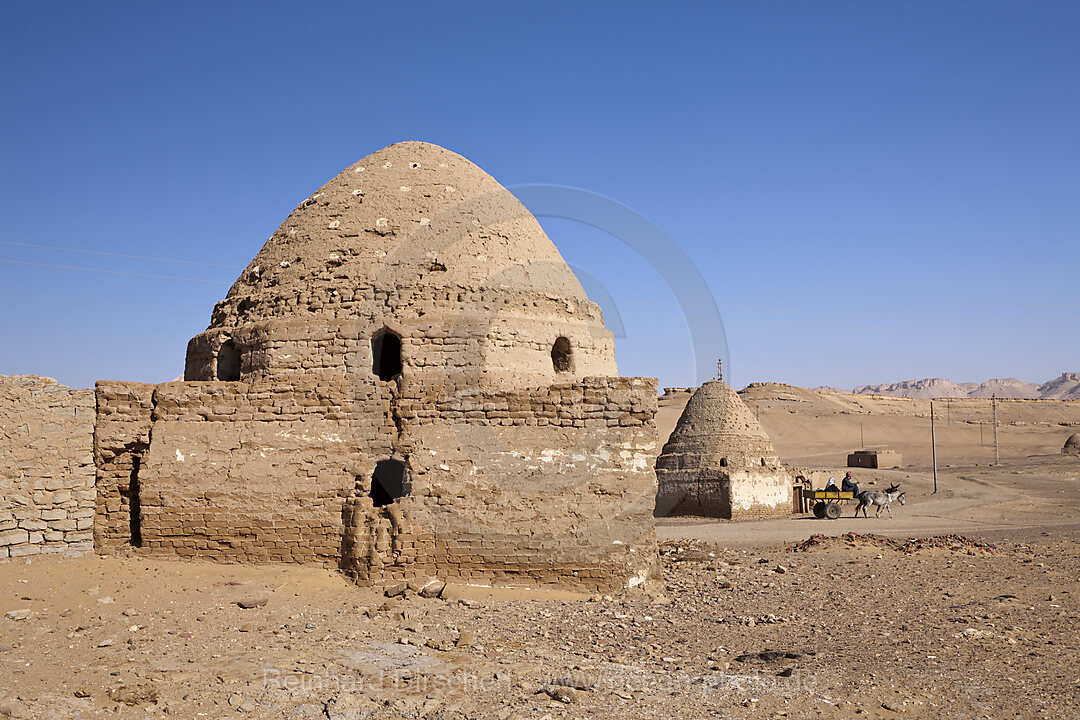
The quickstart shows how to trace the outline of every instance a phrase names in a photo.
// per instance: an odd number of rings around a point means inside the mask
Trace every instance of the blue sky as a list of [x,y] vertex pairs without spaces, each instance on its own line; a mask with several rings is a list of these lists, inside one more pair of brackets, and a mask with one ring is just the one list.
[[[1013,376],[1037,382],[1080,367],[1077,255],[1080,237],[1080,5],[1048,2],[446,3],[68,3],[12,1],[0,4],[0,137],[0,297],[3,301],[0,373],[37,373],[85,387],[100,378],[162,381],[182,373],[186,340],[206,327],[213,304],[292,208],[346,165],[386,145],[411,137],[441,144],[471,159],[508,186],[542,183],[577,187],[617,200],[659,227],[688,255],[711,289],[726,328],[733,385],[762,380],[842,386],[936,375],[960,381]],[[626,331],[616,347],[623,374],[659,376],[662,385],[688,385],[710,370],[693,367],[690,332],[674,296],[656,270],[618,239],[570,220],[540,218],[566,259],[592,276],[614,300]],[[26,244],[205,263],[200,265],[43,249]]]

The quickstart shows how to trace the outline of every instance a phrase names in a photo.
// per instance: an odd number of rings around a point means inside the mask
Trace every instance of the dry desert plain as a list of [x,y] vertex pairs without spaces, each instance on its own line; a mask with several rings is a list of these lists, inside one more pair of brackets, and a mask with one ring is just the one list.
[[[0,717],[69,718],[619,718],[1080,718],[1080,460],[1059,453],[1067,436],[1080,430],[1080,401],[999,402],[1000,465],[995,465],[989,400],[938,402],[939,493],[932,495],[928,401],[839,394],[765,383],[742,393],[789,464],[841,472],[846,453],[862,444],[902,451],[901,469],[855,472],[865,488],[899,481],[908,501],[889,518],[817,520],[800,516],[746,523],[687,518],[657,520],[663,571],[650,589],[594,598],[551,591],[450,587],[443,598],[425,598],[410,590],[390,599],[376,589],[357,588],[333,571],[291,566],[237,566],[128,556],[43,557],[0,564]],[[684,398],[663,399],[657,422],[661,436],[673,427]]]

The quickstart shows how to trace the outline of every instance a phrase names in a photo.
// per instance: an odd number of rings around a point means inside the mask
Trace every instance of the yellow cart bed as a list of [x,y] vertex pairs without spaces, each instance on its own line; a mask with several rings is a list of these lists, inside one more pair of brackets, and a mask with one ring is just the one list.
[[839,518],[841,514],[841,505],[855,502],[854,494],[850,492],[828,490],[808,491],[803,494],[806,502],[813,502],[812,511],[814,516],[819,519],[826,518],[832,520]]

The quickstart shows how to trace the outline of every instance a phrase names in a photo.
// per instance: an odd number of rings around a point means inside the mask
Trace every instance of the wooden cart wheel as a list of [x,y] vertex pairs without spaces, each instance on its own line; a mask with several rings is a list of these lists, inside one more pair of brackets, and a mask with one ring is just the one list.
[[825,502],[819,501],[814,504],[812,511],[815,518],[821,519],[825,517]]
[[825,517],[831,520],[834,520],[839,518],[841,514],[841,509],[838,503],[830,502],[825,504],[823,511]]

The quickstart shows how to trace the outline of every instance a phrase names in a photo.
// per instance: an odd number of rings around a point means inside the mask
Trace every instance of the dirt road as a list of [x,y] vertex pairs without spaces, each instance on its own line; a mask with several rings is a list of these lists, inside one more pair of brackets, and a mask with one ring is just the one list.
[[[905,493],[905,505],[892,504],[892,517],[884,513],[877,519],[871,509],[869,518],[853,517],[855,505],[843,505],[843,518],[832,521],[797,515],[771,520],[735,522],[701,518],[662,518],[657,520],[657,533],[660,540],[697,539],[733,547],[768,547],[800,540],[812,533],[842,534],[847,532],[872,533],[899,537],[951,533],[960,533],[973,537],[1001,538],[1014,531],[1080,528],[1080,463],[1057,455],[1007,462],[1000,466],[952,467],[939,473],[939,492],[934,496],[932,475],[914,470],[854,470],[864,489],[879,488],[898,482]],[[831,468],[838,480],[847,469]]]

